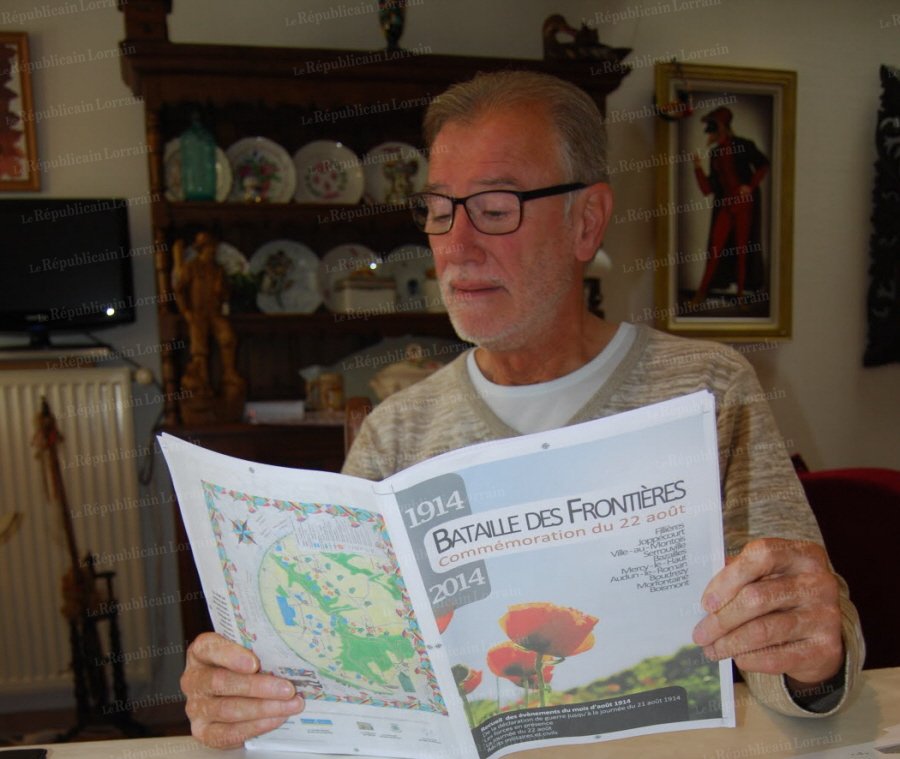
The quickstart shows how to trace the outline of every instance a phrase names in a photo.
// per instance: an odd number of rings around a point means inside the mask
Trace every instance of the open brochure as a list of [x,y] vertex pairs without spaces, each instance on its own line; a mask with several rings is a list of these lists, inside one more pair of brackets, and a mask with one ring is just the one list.
[[652,732],[735,725],[730,662],[710,663],[690,638],[703,613],[699,603],[703,589],[724,560],[714,401],[706,391],[584,424],[467,447],[419,463],[379,483],[337,474],[261,465],[213,453],[168,435],[160,436],[216,632],[253,649],[265,670],[293,681],[307,708],[281,727],[246,744],[250,748],[409,757],[497,757],[526,748],[607,740]]

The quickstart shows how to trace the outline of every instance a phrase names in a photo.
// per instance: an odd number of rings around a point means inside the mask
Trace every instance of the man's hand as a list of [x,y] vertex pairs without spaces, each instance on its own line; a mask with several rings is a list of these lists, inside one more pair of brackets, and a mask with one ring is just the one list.
[[712,579],[705,590],[701,603],[708,615],[695,627],[693,641],[703,647],[706,657],[716,660],[732,657],[739,668],[752,672],[787,675],[789,688],[795,693],[811,689],[838,674],[844,662],[838,580],[829,568],[825,550],[815,543],[777,539],[759,539],[751,542]]
[[276,728],[288,717],[301,712],[305,704],[290,681],[270,675],[259,673],[259,660],[252,652],[214,633],[204,633],[196,638],[187,651],[185,670],[180,680],[181,688],[187,697],[186,712],[191,722],[192,734],[205,745],[218,748],[238,747],[247,739]]

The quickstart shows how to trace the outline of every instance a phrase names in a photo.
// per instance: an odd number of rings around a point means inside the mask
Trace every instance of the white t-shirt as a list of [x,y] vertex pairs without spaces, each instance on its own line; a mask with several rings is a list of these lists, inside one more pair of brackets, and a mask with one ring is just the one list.
[[588,363],[571,373],[550,381],[528,385],[508,386],[496,384],[486,379],[478,367],[473,349],[467,357],[467,369],[472,382],[480,396],[497,417],[509,426],[521,433],[539,432],[564,426],[601,387],[625,356],[635,339],[636,331],[634,325],[622,323],[607,346]]

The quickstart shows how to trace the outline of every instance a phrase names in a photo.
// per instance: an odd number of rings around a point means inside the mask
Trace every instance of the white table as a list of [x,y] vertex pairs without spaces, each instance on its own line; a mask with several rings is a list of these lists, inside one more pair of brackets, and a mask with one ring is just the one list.
[[[826,751],[873,742],[880,737],[884,729],[900,723],[900,668],[864,671],[863,681],[845,709],[837,716],[821,719],[800,719],[781,716],[759,705],[741,683],[735,687],[737,729],[721,728],[650,735],[610,742],[536,750],[516,754],[524,759],[594,759],[614,756],[618,759],[645,759],[659,757],[666,759],[743,759],[748,756],[774,759]],[[237,750],[223,751],[205,748],[191,738],[175,737],[49,745],[47,759],[244,759],[285,759],[293,754]],[[305,758],[328,759],[322,754],[302,754]],[[838,752],[840,756],[851,757],[850,752]],[[0,748],[0,759],[6,750]],[[373,759],[357,755],[357,759]]]

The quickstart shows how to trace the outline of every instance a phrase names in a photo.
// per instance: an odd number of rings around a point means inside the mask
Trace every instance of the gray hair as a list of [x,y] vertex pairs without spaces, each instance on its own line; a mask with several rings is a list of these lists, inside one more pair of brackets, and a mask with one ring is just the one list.
[[423,129],[426,145],[430,148],[442,127],[450,121],[471,121],[495,109],[525,104],[541,104],[546,107],[557,133],[563,170],[568,181],[585,183],[608,182],[609,174],[606,153],[606,130],[598,107],[586,92],[574,84],[544,73],[519,70],[506,70],[478,74],[471,80],[453,85],[430,103],[424,118]]

